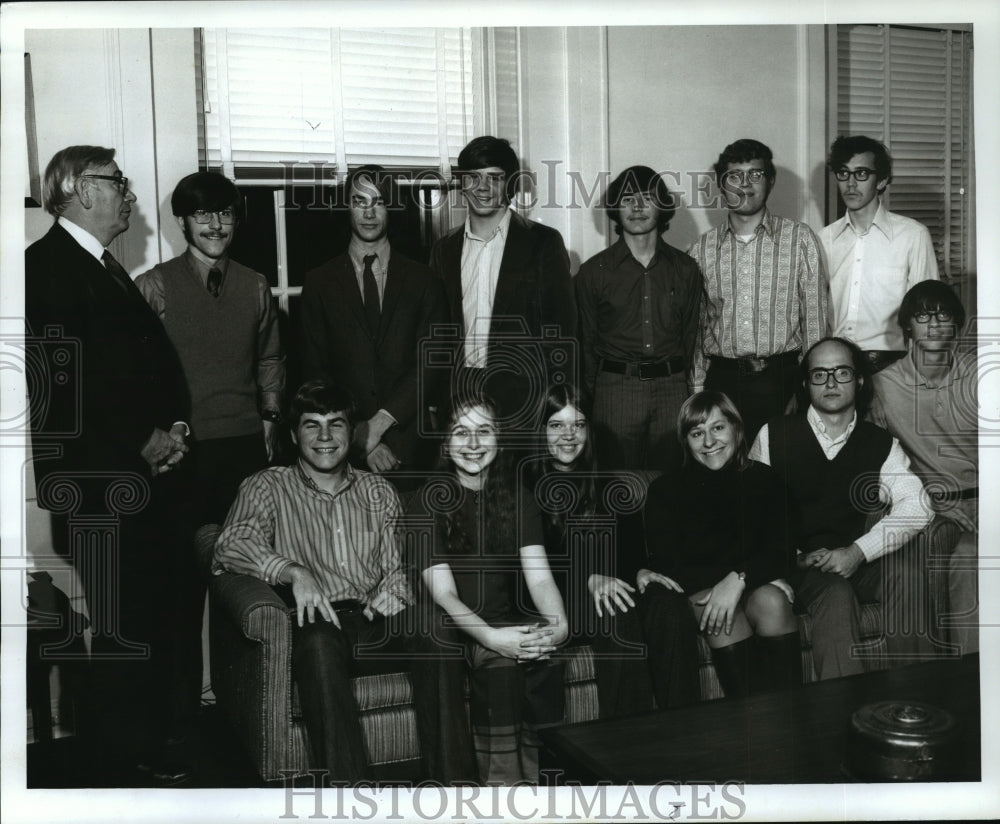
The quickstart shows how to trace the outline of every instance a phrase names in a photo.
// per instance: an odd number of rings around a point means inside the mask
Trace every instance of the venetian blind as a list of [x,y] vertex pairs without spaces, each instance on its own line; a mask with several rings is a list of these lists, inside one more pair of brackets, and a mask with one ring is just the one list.
[[886,195],[886,206],[925,224],[931,233],[943,277],[954,278],[973,272],[975,243],[972,219],[972,178],[974,167],[972,133],[972,36],[970,32],[889,26],[838,26],[838,77],[837,128],[839,134],[865,134],[884,141],[893,157],[893,180]]
[[204,29],[203,38],[204,164],[210,167],[273,165],[292,162],[325,162],[342,169],[364,163],[379,163],[388,167],[438,168],[446,173],[463,145],[473,136],[472,38],[470,29],[400,28],[282,29],[228,29]]

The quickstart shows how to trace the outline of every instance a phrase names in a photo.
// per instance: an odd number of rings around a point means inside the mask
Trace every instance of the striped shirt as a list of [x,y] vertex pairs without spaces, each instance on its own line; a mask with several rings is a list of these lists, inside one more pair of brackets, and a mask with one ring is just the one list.
[[367,603],[384,590],[411,604],[413,600],[400,563],[399,549],[395,532],[401,508],[393,485],[378,475],[347,467],[346,484],[333,495],[319,489],[296,464],[291,467],[270,467],[246,479],[217,539],[212,566],[213,575],[226,571],[251,575],[273,585],[279,583],[282,572],[293,562],[308,568],[331,602],[352,598]]
[[701,269],[705,287],[695,348],[692,379],[694,391],[703,390],[709,357],[742,358],[763,358],[798,350],[805,351],[827,334],[828,322],[829,286],[824,260],[817,237],[805,224],[774,215],[766,211],[749,242],[741,242],[731,228],[729,220],[703,234],[688,250]]

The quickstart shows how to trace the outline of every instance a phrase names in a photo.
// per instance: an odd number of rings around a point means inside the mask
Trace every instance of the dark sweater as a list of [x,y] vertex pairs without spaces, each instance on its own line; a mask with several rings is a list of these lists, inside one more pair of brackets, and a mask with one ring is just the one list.
[[650,485],[644,510],[645,536],[650,568],[677,581],[688,596],[712,587],[733,571],[746,573],[747,591],[789,574],[792,553],[785,493],[777,475],[764,465],[752,461],[742,472],[730,466],[715,472],[697,462],[660,477]]
[[848,546],[864,533],[872,511],[882,508],[878,498],[878,487],[881,468],[892,448],[892,438],[885,430],[865,421],[858,421],[849,438],[833,460],[827,459],[804,414],[774,419],[768,423],[770,462],[773,469],[784,481],[792,502],[795,542],[800,551],[806,552],[821,548],[836,548]]

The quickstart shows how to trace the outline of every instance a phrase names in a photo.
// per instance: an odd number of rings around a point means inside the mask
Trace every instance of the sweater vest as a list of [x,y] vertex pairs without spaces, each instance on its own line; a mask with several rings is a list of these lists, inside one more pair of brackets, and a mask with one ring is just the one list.
[[798,547],[803,553],[821,548],[837,548],[849,545],[866,532],[869,517],[882,509],[878,494],[880,472],[892,446],[892,437],[883,429],[864,421],[858,421],[852,433],[835,458],[828,460],[804,414],[774,419],[768,423],[770,463],[784,480],[795,509],[795,533]]
[[164,325],[181,361],[191,398],[191,427],[193,436],[199,440],[250,435],[263,429],[258,407],[256,371],[259,315],[257,273],[230,260],[219,296],[213,298],[182,255],[159,266],[163,283],[165,307]]

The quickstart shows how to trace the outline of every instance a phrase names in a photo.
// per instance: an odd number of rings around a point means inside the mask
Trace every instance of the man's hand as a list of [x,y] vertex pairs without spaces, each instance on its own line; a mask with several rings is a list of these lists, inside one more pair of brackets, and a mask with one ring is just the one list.
[[387,472],[398,468],[401,464],[392,451],[385,443],[379,443],[371,452],[367,454],[366,463],[373,472]]
[[731,631],[738,603],[745,588],[745,583],[735,572],[731,572],[711,589],[707,595],[695,604],[703,607],[699,630],[711,634],[718,635],[723,631],[728,635]]
[[595,608],[599,617],[603,617],[602,603],[610,615],[615,615],[615,604],[622,613],[628,612],[629,607],[635,608],[635,604],[629,593],[635,593],[635,588],[618,578],[596,574],[592,574],[588,579],[587,585],[594,602]]
[[279,436],[279,431],[278,424],[273,421],[262,420],[264,440],[268,463],[273,463],[278,452]]
[[640,593],[644,593],[648,585],[654,582],[680,593],[685,592],[679,584],[669,577],[644,568],[639,571],[637,575],[637,586]]
[[362,612],[369,621],[374,619],[375,614],[379,614],[384,616],[389,617],[401,611],[406,607],[406,603],[396,595],[386,591],[380,591],[365,608]]
[[521,625],[519,626],[490,628],[485,646],[501,655],[518,661],[537,660],[548,656],[557,649],[557,645],[553,639],[555,632],[554,627],[534,625]]
[[356,447],[363,455],[367,456],[380,444],[385,433],[393,423],[392,418],[381,410],[369,419],[361,422],[355,427],[353,439]]
[[818,555],[817,559],[811,565],[821,571],[840,575],[846,578],[850,577],[866,559],[860,548],[856,543],[849,546],[827,550],[820,550],[809,555]]
[[295,600],[298,626],[302,627],[304,623],[304,617],[308,617],[309,623],[315,623],[315,613],[317,609],[324,618],[332,623],[339,629],[341,625],[336,614],[312,573],[306,568],[296,563],[286,568],[284,576],[291,584],[293,596]]
[[187,446],[184,442],[184,426],[176,423],[168,433],[156,427],[150,437],[141,449],[141,456],[149,464],[154,477],[168,471],[180,461],[188,450]]

